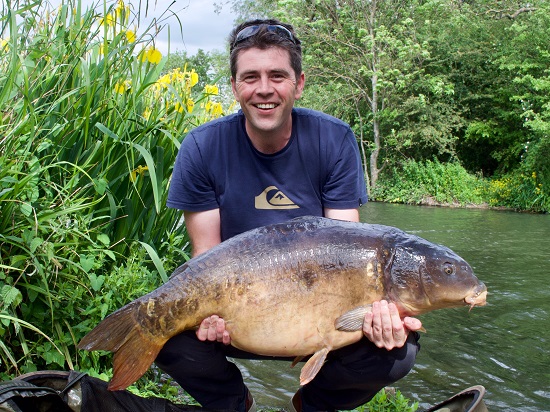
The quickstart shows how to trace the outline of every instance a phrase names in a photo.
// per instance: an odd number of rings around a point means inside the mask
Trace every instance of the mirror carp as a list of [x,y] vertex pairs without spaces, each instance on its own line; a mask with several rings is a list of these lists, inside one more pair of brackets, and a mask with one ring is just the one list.
[[177,268],[165,284],[109,315],[81,340],[77,347],[88,350],[104,350],[113,352],[114,375],[109,384],[109,390],[124,390],[146,372],[167,340],[185,330],[196,329],[203,319],[213,314],[223,317],[234,347],[260,355],[297,357],[311,356],[302,369],[300,379],[302,385],[312,380],[323,364],[329,351],[351,344],[361,339],[363,317],[373,301],[385,299],[396,304],[402,317],[419,315],[433,310],[467,305],[471,308],[486,304],[487,288],[477,279],[468,263],[448,248],[389,226],[341,221],[318,217],[301,217],[290,221],[257,228],[231,238]]

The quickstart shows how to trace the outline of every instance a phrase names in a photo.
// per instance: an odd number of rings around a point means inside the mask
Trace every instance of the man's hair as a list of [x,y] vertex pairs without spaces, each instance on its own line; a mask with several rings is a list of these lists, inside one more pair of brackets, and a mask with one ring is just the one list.
[[[302,72],[302,55],[301,42],[296,36],[292,26],[273,19],[256,19],[242,23],[232,30],[229,37],[230,53],[230,61],[231,77],[236,78],[238,56],[241,51],[255,47],[264,50],[271,47],[279,47],[289,52],[290,60],[290,64],[298,79]],[[257,32],[252,35],[241,40],[236,43],[237,35],[244,29],[251,26],[260,26]],[[274,31],[270,30],[268,26],[281,26],[285,28],[292,34],[292,38],[286,38]]]

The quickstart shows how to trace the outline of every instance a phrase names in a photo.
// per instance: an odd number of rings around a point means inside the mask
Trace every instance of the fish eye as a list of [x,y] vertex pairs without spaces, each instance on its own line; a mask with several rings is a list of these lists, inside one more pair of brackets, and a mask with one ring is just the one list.
[[449,276],[454,274],[455,272],[455,266],[450,263],[446,262],[443,266],[443,270],[445,274],[449,275]]

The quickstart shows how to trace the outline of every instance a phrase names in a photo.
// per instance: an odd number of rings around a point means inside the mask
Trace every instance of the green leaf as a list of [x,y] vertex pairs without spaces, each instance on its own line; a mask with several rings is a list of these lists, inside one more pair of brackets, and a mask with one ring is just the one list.
[[152,260],[164,283],[168,281],[168,277],[164,269],[162,262],[159,257],[156,251],[148,244],[140,241],[139,243],[145,248]]
[[22,295],[20,291],[16,288],[10,285],[4,285],[0,291],[0,293],[2,300],[4,306],[11,306],[9,305],[18,306],[22,301]]
[[161,207],[161,200],[159,192],[159,188],[156,170],[156,166],[152,156],[147,149],[142,146],[138,144],[134,144],[134,145],[142,155],[147,165],[152,185],[155,208],[157,213],[160,213]]
[[95,261],[95,259],[93,255],[81,255],[80,258],[80,264],[83,270],[87,273],[93,268]]
[[116,262],[116,257],[114,253],[110,250],[105,250],[104,253],[108,256],[114,261]]
[[92,287],[93,290],[97,292],[100,290],[103,285],[105,281],[105,277],[104,275],[96,276],[96,275],[92,273],[93,274],[89,274],[90,283]]
[[96,239],[104,245],[108,247],[110,244],[110,240],[108,235],[104,234],[99,234]]
[[30,251],[33,253],[35,253],[39,246],[41,246],[44,242],[42,238],[33,238],[30,245]]
[[65,360],[64,356],[56,350],[51,350],[45,353],[44,353],[43,357],[46,361],[46,364],[50,364],[54,363],[60,366],[64,366]]
[[23,213],[23,215],[27,216],[27,217],[31,215],[32,213],[33,208],[32,207],[29,203],[21,203],[20,206],[21,213]]
[[103,195],[105,193],[106,189],[108,186],[108,182],[104,178],[100,178],[98,179],[94,179],[94,186],[96,191],[99,195]]

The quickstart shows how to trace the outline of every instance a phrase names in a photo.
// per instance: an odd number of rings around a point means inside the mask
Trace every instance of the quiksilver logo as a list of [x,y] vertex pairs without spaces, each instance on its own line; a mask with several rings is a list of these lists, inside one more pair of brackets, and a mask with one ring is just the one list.
[[269,186],[259,195],[255,197],[255,209],[293,209],[300,208],[291,199],[282,192],[275,186]]

